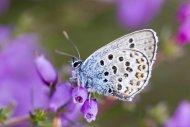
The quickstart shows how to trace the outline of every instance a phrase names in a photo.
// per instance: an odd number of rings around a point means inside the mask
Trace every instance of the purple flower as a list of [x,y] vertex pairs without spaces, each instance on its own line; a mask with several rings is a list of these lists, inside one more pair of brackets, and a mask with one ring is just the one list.
[[117,7],[117,18],[119,22],[121,25],[122,26],[126,28],[137,28],[147,24],[154,18],[159,11],[163,3],[163,0],[118,0],[116,1]]
[[190,127],[190,120],[189,122],[190,118],[190,102],[186,101],[183,101],[178,107],[175,112],[173,116],[167,121],[164,127]]
[[35,63],[37,71],[41,78],[44,82],[45,84],[49,86],[52,85],[56,85],[57,81],[57,73],[54,68],[52,64],[42,55],[38,56],[37,57],[35,60]]
[[[61,122],[62,126],[67,126],[76,127],[76,126],[78,127],[80,118],[79,120],[78,118],[80,111],[80,106],[75,104],[72,102],[71,91],[72,91],[71,84],[66,82],[67,83],[62,83],[57,85],[56,88],[55,92],[51,98],[49,104],[50,109],[54,111],[56,111],[63,106],[64,109],[62,113],[61,111]],[[70,126],[74,123],[75,126]]]
[[179,28],[177,35],[177,37],[179,44],[183,45],[184,44],[185,44],[190,41],[190,28],[189,30],[190,26],[190,20],[186,20],[188,21],[183,22]]
[[[35,67],[33,61],[34,57],[33,52],[34,50],[38,50],[38,44],[37,46],[38,41],[37,36],[36,36],[32,34],[23,34],[13,39],[9,38],[9,33],[8,34],[1,34],[5,32],[0,32],[0,38],[1,36],[2,35],[5,37],[3,38],[8,38],[9,42],[2,47],[0,54],[0,94],[0,105],[2,106],[6,106],[10,103],[14,105],[14,110],[12,116],[13,117],[19,116],[26,115],[35,108],[39,108],[44,107],[48,104],[48,98],[47,94],[49,91],[49,89],[43,85],[40,84],[42,84],[38,77],[38,76],[35,71]],[[0,40],[3,41],[5,40]],[[6,42],[1,42],[4,43]]]
[[10,27],[4,26],[0,26],[0,47],[2,47],[6,45],[7,45],[10,40],[11,31]]
[[5,14],[5,13],[9,8],[10,4],[10,0],[0,0],[0,16],[4,14]]
[[88,122],[92,122],[94,120],[95,121],[97,113],[98,113],[98,105],[96,99],[89,99],[91,100],[87,99],[86,100],[83,105],[81,109],[81,111],[84,117],[87,121]]
[[66,82],[66,83],[57,84],[59,85],[57,86],[55,91],[52,97],[51,98],[50,102],[49,103],[50,109],[54,110],[52,111],[57,111],[57,109],[58,109],[62,106],[68,103],[71,99],[71,89],[72,91],[71,86],[71,84]]
[[87,98],[88,94],[87,90],[83,87],[75,87],[72,91],[72,95],[73,101],[74,103],[78,103],[78,104],[82,105]]
[[61,115],[62,126],[66,127],[64,126],[75,127],[79,127],[80,125],[80,123],[78,117],[80,113],[80,106],[75,104],[71,102],[71,103],[68,104],[65,108],[66,112],[63,112]]
[[189,0],[184,2],[180,5],[180,6],[177,12],[177,17],[178,21],[183,22],[189,19],[190,21],[190,1]]

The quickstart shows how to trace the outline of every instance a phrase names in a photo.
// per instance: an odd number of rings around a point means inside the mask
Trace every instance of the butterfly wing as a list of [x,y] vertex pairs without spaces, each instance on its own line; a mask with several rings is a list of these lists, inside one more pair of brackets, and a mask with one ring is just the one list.
[[88,57],[81,66],[81,70],[83,74],[92,79],[92,83],[90,87],[92,90],[100,93],[106,95],[112,95],[117,97],[123,100],[130,100],[139,92],[146,86],[149,80],[151,73],[152,66],[155,58],[157,47],[157,37],[154,31],[149,29],[137,31],[132,33],[121,37],[106,45],[101,48]]

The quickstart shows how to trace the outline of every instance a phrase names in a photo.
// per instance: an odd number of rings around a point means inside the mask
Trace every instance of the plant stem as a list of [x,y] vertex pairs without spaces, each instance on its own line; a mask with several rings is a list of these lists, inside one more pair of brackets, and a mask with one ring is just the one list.
[[10,126],[11,125],[20,123],[25,122],[30,120],[30,117],[28,116],[24,116],[20,117],[12,118],[11,119],[4,121],[6,122],[0,123],[0,126]]

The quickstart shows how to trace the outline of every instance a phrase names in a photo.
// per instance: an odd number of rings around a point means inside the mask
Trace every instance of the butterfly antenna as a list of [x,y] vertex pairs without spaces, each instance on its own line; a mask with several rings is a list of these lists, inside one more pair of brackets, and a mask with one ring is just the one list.
[[80,60],[80,54],[78,49],[74,42],[71,40],[66,31],[63,31],[63,34],[68,41],[72,44],[76,51],[78,55],[78,56]]
[[57,50],[54,51],[58,54],[67,56],[76,58],[74,55],[64,52]]

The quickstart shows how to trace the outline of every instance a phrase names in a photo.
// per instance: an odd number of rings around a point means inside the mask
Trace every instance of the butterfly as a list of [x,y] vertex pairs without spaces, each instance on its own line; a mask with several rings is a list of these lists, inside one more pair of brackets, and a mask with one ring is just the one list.
[[72,79],[76,79],[80,85],[86,88],[90,92],[96,92],[108,96],[113,96],[121,100],[128,101],[132,101],[133,97],[139,93],[148,83],[150,78],[153,65],[155,60],[157,49],[158,38],[155,32],[151,29],[143,29],[123,36],[109,43],[96,51],[92,54],[84,61],[79,58],[74,57],[71,64],[74,72]]

